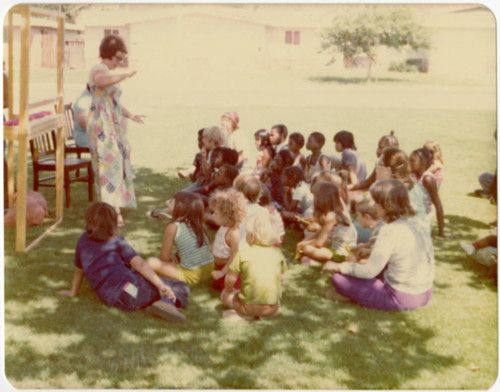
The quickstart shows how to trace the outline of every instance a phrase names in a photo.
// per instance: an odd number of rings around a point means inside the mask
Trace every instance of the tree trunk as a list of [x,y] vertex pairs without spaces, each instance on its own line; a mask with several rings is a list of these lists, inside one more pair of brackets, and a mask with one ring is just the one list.
[[373,63],[370,57],[368,57],[368,66],[367,81],[368,85],[371,81],[371,75],[372,63]]

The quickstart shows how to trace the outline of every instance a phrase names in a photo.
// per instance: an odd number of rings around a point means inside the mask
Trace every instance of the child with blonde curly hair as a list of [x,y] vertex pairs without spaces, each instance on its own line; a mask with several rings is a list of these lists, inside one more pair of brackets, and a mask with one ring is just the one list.
[[[279,231],[274,219],[267,210],[263,210],[245,221],[246,240],[250,246],[238,251],[225,278],[225,286],[221,296],[222,303],[229,309],[223,312],[223,318],[251,319],[268,318],[279,313],[282,286],[287,265],[283,254],[279,247],[272,246],[279,240]],[[238,274],[241,274],[241,291],[235,291],[234,287]]]
[[243,194],[235,190],[231,189],[226,191],[219,191],[213,194],[209,201],[210,208],[213,212],[212,219],[219,227],[213,242],[211,248],[215,263],[215,269],[212,273],[213,283],[213,288],[221,292],[224,287],[224,278],[229,268],[234,257],[238,251],[240,238],[240,225],[246,214],[246,202]]

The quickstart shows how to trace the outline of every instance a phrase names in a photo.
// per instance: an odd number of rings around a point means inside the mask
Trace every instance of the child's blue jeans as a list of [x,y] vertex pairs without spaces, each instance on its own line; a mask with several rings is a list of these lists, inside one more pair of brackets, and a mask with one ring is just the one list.
[[[114,306],[125,311],[132,311],[146,308],[156,301],[161,299],[168,303],[174,304],[174,301],[166,298],[161,298],[157,288],[138,273],[136,272],[134,282],[128,282],[122,289],[120,297]],[[159,278],[172,289],[176,296],[175,306],[184,308],[187,305],[189,292],[190,292],[189,286],[183,282],[162,277]]]

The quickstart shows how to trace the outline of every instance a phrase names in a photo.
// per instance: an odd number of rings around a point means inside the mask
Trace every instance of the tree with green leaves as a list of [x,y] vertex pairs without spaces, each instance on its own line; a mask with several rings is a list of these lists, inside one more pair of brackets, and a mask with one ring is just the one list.
[[410,48],[414,50],[430,48],[430,32],[416,21],[411,8],[407,6],[361,5],[344,6],[333,20],[331,27],[326,28],[322,34],[322,49],[331,52],[332,56],[330,63],[335,62],[335,57],[338,53],[342,54],[345,61],[352,61],[357,55],[366,54],[368,61],[368,70],[367,81],[370,81],[372,64],[376,63],[378,47],[383,46],[400,50]]

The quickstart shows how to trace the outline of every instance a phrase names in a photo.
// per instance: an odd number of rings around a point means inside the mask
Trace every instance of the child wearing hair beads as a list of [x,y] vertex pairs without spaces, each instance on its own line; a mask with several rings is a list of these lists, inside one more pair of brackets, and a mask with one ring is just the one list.
[[239,192],[235,190],[228,190],[214,193],[210,199],[209,204],[212,211],[212,219],[219,227],[211,248],[215,263],[215,269],[212,273],[213,283],[213,289],[220,291],[224,288],[224,278],[229,269],[231,263],[238,250],[240,235],[240,225],[246,214],[246,203],[243,195]]
[[[283,254],[280,248],[273,246],[279,239],[279,234],[271,216],[268,211],[264,210],[246,220],[245,225],[246,239],[249,245],[244,249],[240,249],[235,257],[225,278],[225,287],[221,295],[222,302],[229,310],[223,312],[223,317],[227,319],[257,319],[274,317],[279,311],[282,286],[287,265]],[[238,293],[232,290],[237,279],[238,274],[241,274],[241,289]]]
[[[147,261],[156,273],[169,278],[183,281],[191,285],[210,279],[214,266],[214,258],[210,251],[210,241],[203,222],[204,214],[204,205],[200,196],[194,193],[182,191],[176,193],[173,202],[168,206],[173,220],[165,228],[163,242],[159,259],[151,256]],[[176,253],[172,252],[174,243],[177,249]]]
[[318,182],[312,188],[314,196],[314,220],[316,221],[308,226],[308,230],[312,232],[311,236],[299,242],[296,247],[296,255],[300,257],[301,264],[310,265],[312,261],[319,261],[323,262],[337,258],[345,259],[348,255],[349,251],[348,249],[356,244],[357,236],[356,230],[350,219],[349,215],[345,213],[340,197],[339,190],[335,184],[328,182]]

